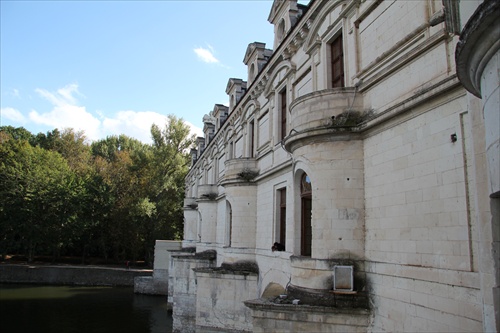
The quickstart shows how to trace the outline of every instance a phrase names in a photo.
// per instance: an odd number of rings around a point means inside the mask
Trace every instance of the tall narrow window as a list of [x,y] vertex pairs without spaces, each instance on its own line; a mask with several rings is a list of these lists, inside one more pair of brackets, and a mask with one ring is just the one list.
[[226,246],[231,246],[232,238],[232,208],[230,202],[226,200]]
[[312,190],[311,183],[310,179],[308,175],[304,173],[301,180],[301,234],[301,256],[311,256],[312,252]]
[[286,188],[278,189],[279,201],[279,239],[279,243],[284,246],[285,246],[286,242]]
[[254,157],[254,146],[255,134],[254,136],[255,125],[254,120],[252,120],[249,125],[249,157]]
[[280,140],[283,140],[286,136],[286,131],[287,125],[286,127],[287,119],[287,100],[286,89],[285,89],[279,94],[280,96]]
[[252,82],[253,82],[253,81],[255,77],[255,64],[252,64],[249,71],[249,81]]
[[234,152],[233,142],[230,142],[229,144],[228,159],[233,159],[234,155],[233,156]]
[[331,43],[331,70],[332,84],[332,88],[344,87],[344,60],[342,40],[342,33]]

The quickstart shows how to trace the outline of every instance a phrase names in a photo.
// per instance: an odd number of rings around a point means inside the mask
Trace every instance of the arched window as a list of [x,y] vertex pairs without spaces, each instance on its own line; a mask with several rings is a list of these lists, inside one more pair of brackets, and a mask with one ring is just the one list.
[[280,43],[283,39],[285,34],[285,22],[283,18],[278,25],[277,36],[278,40]]
[[301,256],[311,256],[312,252],[312,188],[310,179],[308,175],[304,173],[301,179],[300,189],[301,201]]
[[253,82],[254,79],[256,74],[255,68],[255,64],[252,64],[249,71],[249,81],[252,82]]

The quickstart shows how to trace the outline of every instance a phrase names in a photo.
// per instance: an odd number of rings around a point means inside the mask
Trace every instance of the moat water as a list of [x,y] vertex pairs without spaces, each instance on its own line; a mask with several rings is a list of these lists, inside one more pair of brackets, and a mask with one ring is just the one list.
[[172,332],[172,318],[171,313],[167,311],[167,303],[166,296],[151,296],[134,294],[132,287],[94,287],[72,286],[49,286],[10,284],[0,284],[0,332],[5,333],[31,332],[42,333],[46,332],[63,333],[112,333],[116,332],[127,333],[161,333]]

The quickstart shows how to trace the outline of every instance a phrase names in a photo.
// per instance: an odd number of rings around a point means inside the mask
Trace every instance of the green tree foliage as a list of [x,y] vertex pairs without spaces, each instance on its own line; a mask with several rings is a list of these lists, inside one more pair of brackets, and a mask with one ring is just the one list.
[[153,144],[149,145],[124,135],[114,136],[88,144],[83,132],[76,132],[71,129],[58,130],[34,135],[22,128],[0,127],[0,251],[4,254],[9,252],[26,253],[31,259],[36,254],[51,254],[56,258],[60,254],[81,256],[83,263],[89,255],[107,259],[122,260],[145,260],[152,264],[155,239],[178,239],[182,237],[184,178],[188,170],[189,161],[188,150],[194,142],[194,136],[189,136],[189,127],[179,118],[170,115],[164,128],[154,125],[151,129]]
[[33,144],[38,145],[42,148],[60,153],[68,162],[69,166],[76,172],[83,175],[88,171],[91,154],[90,148],[86,143],[86,138],[83,131],[74,132],[74,130],[69,128],[70,129],[64,129],[61,133],[57,128],[47,134],[39,133],[32,142]]
[[1,133],[3,133],[5,139],[8,138],[12,138],[16,140],[24,140],[32,143],[35,139],[35,137],[32,133],[25,129],[26,128],[20,127],[16,128],[11,126],[5,126],[1,127]]
[[17,140],[11,139],[3,142],[0,146],[0,179],[2,186],[0,190],[1,242],[4,254],[7,246],[23,249],[31,261],[37,250],[48,251],[58,249],[62,244],[64,238],[68,236],[75,220],[76,216],[69,203],[78,192],[78,185],[66,161],[59,153],[32,146],[25,140]]

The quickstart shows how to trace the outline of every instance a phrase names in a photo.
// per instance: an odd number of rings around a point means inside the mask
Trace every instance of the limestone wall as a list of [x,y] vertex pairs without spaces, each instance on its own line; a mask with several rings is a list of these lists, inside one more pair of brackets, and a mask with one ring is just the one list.
[[[260,268],[255,293],[261,296],[267,286],[273,284],[324,290],[331,288],[331,260],[352,260],[363,283],[354,286],[367,292],[373,306],[369,331],[480,331],[493,326],[498,292],[498,259],[492,258],[498,251],[498,158],[498,70],[498,54],[486,53],[492,60],[479,69],[487,71],[477,80],[484,84],[484,107],[466,92],[457,75],[454,52],[458,41],[459,18],[470,18],[477,1],[458,3],[451,0],[411,1],[311,1],[310,7],[289,34],[276,39],[280,46],[248,87],[237,103],[230,106],[228,119],[215,135],[206,152],[193,166],[186,179],[189,193],[196,193],[198,186],[217,186],[218,195],[213,203],[203,203],[197,209],[199,238],[193,241],[199,251],[212,248],[218,252],[217,265],[253,259]],[[303,330],[328,330],[325,317],[315,314],[295,314],[290,308],[268,314],[254,307],[254,330],[272,330],[283,324],[283,331]],[[286,251],[272,252],[270,248],[280,237],[278,190],[286,190]],[[343,87],[333,87],[332,43],[340,37],[343,50]],[[224,308],[224,321],[232,324],[230,303],[214,303],[210,313],[200,313],[201,327],[215,325],[214,312]],[[215,286],[214,295],[204,295],[197,307],[205,308],[210,300],[219,299],[220,288],[228,277],[211,275],[201,278]],[[292,15],[294,1],[274,1],[270,15],[277,23],[280,15]],[[258,173],[250,182],[237,178],[248,163]],[[312,192],[301,197],[301,178],[304,173],[310,177]],[[309,238],[309,217],[312,230],[312,255],[301,249]],[[478,34],[473,40],[497,41],[494,34]],[[194,212],[186,211],[186,222],[195,224]],[[461,68],[464,73],[473,74],[475,69]]]
[[362,309],[352,309],[346,310],[327,307],[297,305],[273,304],[260,300],[245,301],[245,304],[253,309],[253,332],[257,333],[278,332],[351,332],[367,332],[370,316],[368,310]]
[[239,272],[232,272],[217,270],[197,270],[196,275],[198,285],[198,289],[196,301],[196,322],[197,330],[221,328],[226,331],[248,332],[252,332],[252,319],[251,310],[245,306],[243,302],[249,299],[253,299],[257,297],[257,278],[256,274],[252,274]]
[[[365,161],[366,224],[366,256],[368,260],[436,268],[469,271],[474,270],[475,248],[470,233],[475,224],[468,207],[470,196],[466,175],[470,175],[464,155],[464,127],[468,126],[466,101],[463,96],[451,96],[447,104],[433,106],[431,111],[419,114],[419,111],[425,111],[424,107],[413,110],[414,117],[367,138],[364,143]],[[458,141],[454,142],[450,139],[453,134],[457,135]]]
[[198,286],[195,274],[192,269],[202,267],[211,267],[214,263],[213,258],[209,255],[204,256],[202,255],[188,254],[180,255],[174,254],[171,259],[169,284],[170,282],[172,286],[171,291],[171,296],[169,293],[169,304],[171,300],[173,311],[173,328],[174,332],[182,332],[184,333],[195,332],[196,320],[196,302]]

